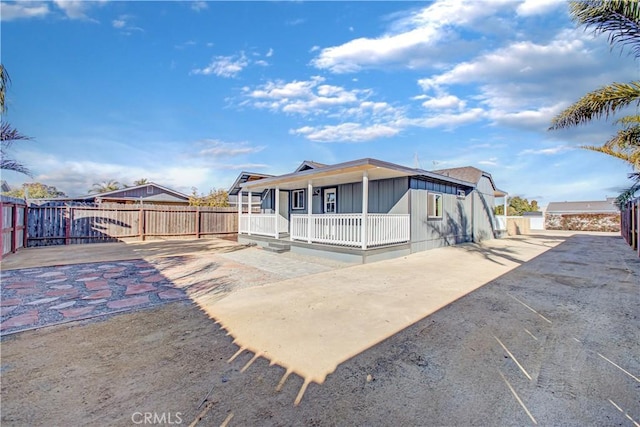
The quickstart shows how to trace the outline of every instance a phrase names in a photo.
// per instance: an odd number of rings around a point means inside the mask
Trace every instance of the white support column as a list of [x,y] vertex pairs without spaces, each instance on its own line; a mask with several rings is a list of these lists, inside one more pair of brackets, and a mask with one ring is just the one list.
[[240,233],[241,222],[242,212],[242,204],[243,206],[242,199],[243,195],[242,194],[242,190],[239,190],[238,195],[237,203],[238,209],[238,232]]
[[505,194],[504,199],[504,224],[505,230],[508,230],[507,222],[508,208],[508,194]]
[[251,235],[251,231],[252,207],[252,193],[250,190],[248,193],[248,220],[247,218],[248,226],[248,235]]
[[275,192],[275,200],[274,204],[275,204],[274,208],[275,212],[275,238],[279,240],[279,215],[280,217],[279,210],[279,187],[276,187]]
[[312,181],[310,180],[308,181],[307,198],[307,222],[308,220],[307,229],[307,242],[310,243],[312,242],[311,238],[312,230],[312,204],[313,190]]
[[362,210],[362,223],[361,230],[362,246],[362,250],[367,249],[368,231],[368,189],[368,172],[365,170],[363,173]]

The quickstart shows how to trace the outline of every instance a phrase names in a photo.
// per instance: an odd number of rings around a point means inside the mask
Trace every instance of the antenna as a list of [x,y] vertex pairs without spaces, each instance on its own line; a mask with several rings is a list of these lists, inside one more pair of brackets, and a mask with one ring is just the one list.
[[422,169],[419,159],[418,154],[419,153],[415,152],[414,157],[414,168],[418,169]]

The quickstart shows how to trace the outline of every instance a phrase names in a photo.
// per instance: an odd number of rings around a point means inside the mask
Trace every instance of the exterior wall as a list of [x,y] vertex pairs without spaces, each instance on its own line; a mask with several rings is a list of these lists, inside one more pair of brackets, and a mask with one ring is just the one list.
[[494,238],[496,229],[495,224],[494,211],[495,203],[494,190],[489,179],[483,176],[478,183],[476,191],[473,192],[473,209],[474,241],[478,242]]
[[441,219],[429,219],[427,215],[427,199],[428,191],[419,189],[410,189],[411,218],[411,253],[454,244],[473,241],[472,195],[460,198],[452,194],[443,194],[443,215]]
[[[403,177],[399,178],[369,181],[368,213],[381,213],[404,214],[409,213],[408,190],[408,178]],[[336,188],[337,192],[337,213],[362,213],[362,182],[355,183],[341,184],[335,186],[323,187],[314,187],[314,193],[320,190],[318,194],[313,195],[312,214],[322,214],[324,209],[324,188]],[[289,214],[307,214],[307,208],[306,203],[307,197],[305,187],[305,209],[291,209],[291,202],[289,202]]]

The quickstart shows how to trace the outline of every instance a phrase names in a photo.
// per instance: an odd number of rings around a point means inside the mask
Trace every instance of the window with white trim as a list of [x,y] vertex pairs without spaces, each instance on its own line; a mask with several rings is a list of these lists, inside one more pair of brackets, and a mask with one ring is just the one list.
[[147,194],[153,194],[153,187],[150,185],[149,184],[146,188],[147,192]]
[[292,193],[292,209],[295,210],[301,210],[305,208],[305,202],[304,204],[305,194],[305,190],[293,190]]
[[428,193],[427,208],[428,218],[442,218],[443,210],[442,201],[443,203],[442,194],[436,193],[432,193]]

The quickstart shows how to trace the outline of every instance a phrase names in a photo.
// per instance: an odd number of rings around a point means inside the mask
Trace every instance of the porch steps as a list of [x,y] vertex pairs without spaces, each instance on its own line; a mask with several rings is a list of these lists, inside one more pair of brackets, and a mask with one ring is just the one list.
[[269,242],[268,245],[263,247],[264,250],[276,253],[281,253],[290,251],[291,246],[290,243],[286,242]]

